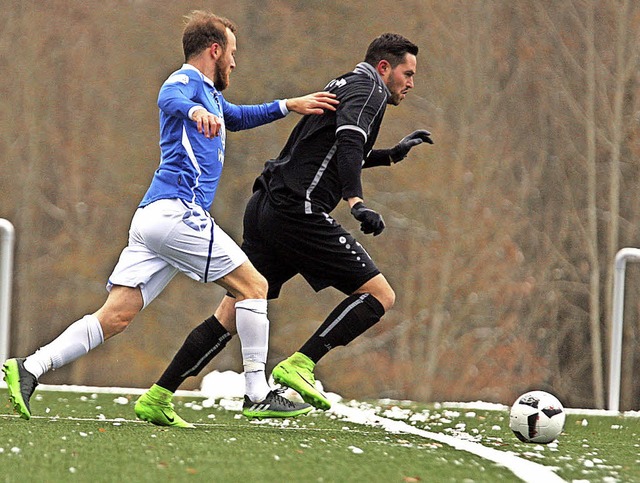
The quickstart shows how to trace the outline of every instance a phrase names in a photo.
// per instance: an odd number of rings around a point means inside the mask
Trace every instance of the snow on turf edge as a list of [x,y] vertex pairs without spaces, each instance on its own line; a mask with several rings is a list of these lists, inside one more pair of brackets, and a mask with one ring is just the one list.
[[[422,430],[401,421],[386,418],[376,415],[374,410],[363,406],[359,407],[348,406],[341,403],[341,395],[324,391],[332,403],[331,412],[355,424],[378,426],[391,433],[406,433],[432,440],[475,455],[503,466],[525,482],[559,482],[564,481],[554,473],[552,468],[519,457],[512,453],[490,448],[478,443],[443,434]],[[175,395],[185,397],[200,397],[209,400],[241,399],[244,394],[244,375],[231,371],[213,371],[203,378],[201,390],[190,391],[186,390],[178,390]],[[40,384],[38,390],[46,391],[65,391],[83,393],[95,393],[140,395],[145,392],[146,388],[129,388]],[[475,402],[445,402],[438,404],[445,408],[506,411],[510,407],[502,404],[477,401]],[[623,415],[627,417],[640,417],[640,411],[627,411],[623,413],[615,411],[592,409],[580,409],[564,408],[570,414],[606,416]],[[289,389],[284,396],[295,399],[298,395]],[[402,403],[402,401],[384,400],[384,404]],[[0,380],[0,388],[6,388],[4,381]]]
[[[199,397],[207,399],[236,398],[242,398],[244,393],[244,374],[231,371],[214,371],[204,376],[200,390],[176,390],[176,396],[183,397]],[[123,394],[142,395],[148,388],[105,387],[76,385],[59,385],[39,384],[37,391],[65,391],[83,393]],[[445,408],[505,411],[509,409],[508,405],[479,401],[473,402],[446,402],[438,403]],[[564,408],[568,414],[591,416],[619,416],[640,418],[640,411],[627,411],[623,412],[600,409]],[[342,400],[341,396],[325,391],[326,395],[334,404]],[[404,401],[385,399],[384,404],[399,404]],[[286,397],[295,398],[298,394],[290,390],[285,393]],[[6,383],[0,378],[0,389],[6,389]],[[320,387],[322,382],[316,381]]]
[[[340,402],[342,398],[334,393],[326,393],[332,403],[331,412],[351,423],[380,427],[389,432],[411,434],[438,442],[475,455],[505,467],[525,482],[559,482],[564,481],[554,473],[552,468],[519,457],[512,453],[490,448],[478,443],[443,434],[422,430],[401,421],[386,418],[376,415],[374,410],[363,407],[348,406]],[[244,394],[244,375],[231,371],[214,371],[204,377],[200,391],[190,391],[180,390],[176,392],[176,396],[201,397],[211,400],[242,398]],[[59,385],[39,385],[39,390],[139,395],[147,389],[130,388]],[[509,406],[500,404],[477,401],[468,403],[444,402],[441,407],[508,411]],[[568,413],[596,415],[616,415],[621,413],[602,410],[581,410],[567,409]],[[640,412],[631,411],[624,413],[625,416],[636,417],[640,416]],[[297,394],[289,390],[287,397],[295,397]],[[6,388],[6,384],[0,380],[0,387]],[[388,403],[394,402],[388,399]]]

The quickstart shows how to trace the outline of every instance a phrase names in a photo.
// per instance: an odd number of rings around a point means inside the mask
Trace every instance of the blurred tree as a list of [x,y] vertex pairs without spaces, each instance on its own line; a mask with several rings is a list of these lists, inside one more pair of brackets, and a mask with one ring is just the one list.
[[[380,324],[346,348],[332,352],[317,369],[327,388],[350,397],[486,400],[508,403],[530,387],[551,390],[567,405],[603,406],[605,348],[602,340],[610,312],[611,259],[619,247],[640,245],[640,208],[633,194],[640,188],[638,82],[640,5],[633,1],[601,2],[590,0],[512,2],[404,0],[394,2],[266,0],[259,2],[240,0],[217,11],[239,24],[237,66],[225,97],[236,103],[252,103],[315,91],[362,60],[369,40],[387,30],[403,33],[420,46],[416,86],[401,106],[389,109],[378,144],[388,148],[413,129],[430,128],[437,144],[416,149],[401,164],[364,173],[367,203],[382,212],[389,227],[381,237],[358,236],[397,290],[397,305]],[[0,21],[0,65],[7,81],[0,85],[0,215],[16,224],[18,238],[11,352],[29,353],[104,300],[104,284],[125,242],[129,222],[159,160],[156,99],[159,86],[182,62],[180,37],[183,16],[198,2],[107,1],[87,4],[66,0],[43,2],[7,0]],[[47,375],[42,382],[148,386],[155,380],[188,331],[215,309],[223,290],[178,277],[122,336],[72,365]],[[230,133],[223,180],[212,212],[230,234],[240,241],[242,213],[253,181],[265,161],[279,152],[297,118],[292,117],[248,132]],[[270,365],[298,348],[342,296],[330,290],[315,295],[302,280],[293,280],[270,309],[272,324]],[[640,275],[631,270],[629,275],[622,407],[633,407],[640,397],[640,382],[631,373],[638,366],[637,335],[640,324]],[[241,369],[236,342],[211,368]],[[343,206],[334,215],[356,234],[358,227]]]

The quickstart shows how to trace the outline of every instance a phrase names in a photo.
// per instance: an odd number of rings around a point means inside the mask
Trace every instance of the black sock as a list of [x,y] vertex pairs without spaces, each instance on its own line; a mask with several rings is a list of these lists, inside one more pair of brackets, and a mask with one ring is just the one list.
[[333,348],[341,345],[345,346],[378,322],[385,313],[384,307],[375,297],[368,293],[349,296],[335,308],[319,328],[303,346],[299,351],[307,356],[316,363]]
[[220,323],[214,315],[192,330],[157,383],[158,385],[173,392],[190,376],[195,376],[222,350],[230,339],[231,335]]

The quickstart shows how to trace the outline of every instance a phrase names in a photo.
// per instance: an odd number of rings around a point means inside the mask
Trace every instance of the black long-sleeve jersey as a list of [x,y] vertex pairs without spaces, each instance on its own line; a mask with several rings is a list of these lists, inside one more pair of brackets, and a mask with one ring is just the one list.
[[[265,189],[271,202],[283,211],[299,213],[330,213],[342,199],[353,197],[363,197],[361,181],[361,170],[376,140],[390,94],[388,89],[375,69],[367,63],[359,63],[355,70],[332,80],[325,89],[336,94],[339,104],[336,111],[328,111],[321,115],[306,115],[299,121],[278,157],[267,162],[262,173],[254,185],[254,190]],[[371,164],[389,164],[387,155],[382,162],[379,155]]]

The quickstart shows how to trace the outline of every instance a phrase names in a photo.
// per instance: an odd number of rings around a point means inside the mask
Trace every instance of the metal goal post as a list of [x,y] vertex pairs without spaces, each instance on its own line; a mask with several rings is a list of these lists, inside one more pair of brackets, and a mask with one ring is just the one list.
[[608,409],[614,411],[619,411],[621,372],[624,308],[625,282],[625,274],[627,261],[637,262],[640,261],[640,249],[636,248],[623,248],[616,253],[614,264],[615,269],[614,274],[613,297],[611,336],[610,359],[609,386],[609,398]]
[[12,280],[13,257],[15,232],[13,225],[8,220],[0,218],[0,364],[8,358],[9,352],[10,319]]

